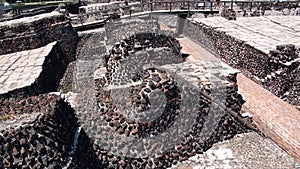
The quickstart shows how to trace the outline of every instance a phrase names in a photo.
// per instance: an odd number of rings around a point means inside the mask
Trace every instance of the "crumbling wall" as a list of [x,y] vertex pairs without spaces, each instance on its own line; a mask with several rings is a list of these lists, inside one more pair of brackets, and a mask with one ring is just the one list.
[[63,52],[70,62],[71,61],[75,60],[75,53],[77,42],[77,33],[72,27],[69,20],[63,15],[56,12],[51,13],[43,14],[4,22],[0,25],[0,54],[4,54],[37,48],[45,45],[53,41],[57,41]]

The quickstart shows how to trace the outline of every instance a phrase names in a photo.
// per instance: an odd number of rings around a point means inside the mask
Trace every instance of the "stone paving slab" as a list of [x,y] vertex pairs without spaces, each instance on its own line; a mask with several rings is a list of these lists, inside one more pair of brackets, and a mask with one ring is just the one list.
[[51,51],[56,42],[53,42],[41,48],[19,52],[4,55],[0,55],[0,95],[16,89],[23,88],[32,85],[39,76],[42,71],[42,67],[46,57]]
[[268,54],[270,50],[275,50],[277,45],[292,44],[300,46],[300,16],[261,16],[259,17],[245,17],[237,18],[237,20],[228,20],[222,17],[200,18],[195,18],[192,22],[200,22],[204,24],[212,27],[216,29],[243,41],[252,46],[263,52]]

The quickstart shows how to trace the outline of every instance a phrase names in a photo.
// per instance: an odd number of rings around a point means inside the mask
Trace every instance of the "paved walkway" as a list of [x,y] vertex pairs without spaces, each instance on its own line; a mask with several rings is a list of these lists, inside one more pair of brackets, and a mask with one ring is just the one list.
[[[274,141],[282,148],[291,155],[300,163],[300,121],[299,112],[296,108],[289,104],[283,101],[251,80],[247,78],[243,75],[239,73],[237,81],[238,80],[239,91],[243,97],[246,102],[243,107],[250,112],[253,116],[255,122],[263,133],[268,137]],[[213,55],[208,52],[199,45],[191,40],[187,38],[178,39],[182,46],[182,50],[187,52],[191,54],[187,59],[189,61],[209,60],[216,59]]]
[[13,90],[18,89],[29,86],[35,82],[35,81],[40,75],[42,71],[43,64],[46,57],[51,51],[56,42],[53,42],[43,47],[31,50],[28,50],[20,52],[12,53],[4,55],[0,55],[0,94],[3,94]]

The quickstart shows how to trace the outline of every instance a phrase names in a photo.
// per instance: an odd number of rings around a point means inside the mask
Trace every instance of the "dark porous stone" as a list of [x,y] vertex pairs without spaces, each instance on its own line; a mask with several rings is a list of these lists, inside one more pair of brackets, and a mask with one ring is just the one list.
[[161,78],[158,76],[160,75],[155,75],[157,74],[153,75],[152,79],[154,80],[152,81],[159,82],[161,81]]

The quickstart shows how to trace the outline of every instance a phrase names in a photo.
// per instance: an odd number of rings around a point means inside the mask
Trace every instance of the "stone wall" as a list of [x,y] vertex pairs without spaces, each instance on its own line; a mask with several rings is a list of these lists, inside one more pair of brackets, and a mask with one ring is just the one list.
[[255,3],[251,2],[245,3],[236,3],[237,5],[241,10],[242,11],[236,11],[238,16],[257,16],[268,15],[272,16],[277,15],[300,15],[299,10],[299,2],[293,1],[287,2],[272,1],[268,2],[263,2]]
[[107,24],[105,27],[108,35],[107,42],[108,45],[114,45],[114,43],[118,42],[123,39],[127,37],[126,36],[134,35],[136,33],[147,33],[145,32],[153,33],[157,33],[159,30],[159,25],[157,21],[155,20],[150,20],[149,22],[145,22],[144,20],[136,18],[132,18],[134,19],[123,20]]
[[0,18],[0,22],[1,22],[17,19],[25,17],[28,17],[37,15],[45,13],[49,13],[56,9],[58,7],[54,5],[49,5],[51,6],[46,6],[32,9],[27,11],[23,11],[21,14],[13,16],[9,18]]
[[[74,111],[60,96],[54,95],[47,95],[46,94],[37,96],[14,98],[4,97],[0,97],[0,118],[0,126],[1,130],[0,137],[0,154],[0,168],[21,168],[25,166],[30,166],[33,168],[60,168],[67,163],[69,154],[73,145],[73,140],[78,126]],[[25,117],[26,121],[19,120],[21,116]]]
[[202,25],[198,25],[194,22],[186,20],[184,26],[185,24],[183,33],[184,35],[189,37],[198,43],[207,50],[214,55],[218,54],[217,53],[214,42],[211,40],[211,36],[214,32],[213,33],[212,28],[207,27],[209,26]]
[[34,16],[17,19],[0,23],[0,54],[4,54],[26,50],[37,48],[45,45],[53,41],[57,41],[63,52],[70,62],[71,61],[75,60],[75,53],[77,42],[77,33],[72,27],[68,19],[63,15],[56,12],[44,14]]
[[[290,1],[292,2],[274,2],[270,1],[272,2],[263,2],[255,4],[252,4],[253,8],[258,7],[256,8],[261,8],[265,10],[270,10],[272,9],[280,11],[286,9],[290,9],[294,8],[294,9],[298,7],[299,2],[293,1],[295,2]],[[245,4],[247,5],[244,5],[245,6],[249,8],[250,6],[250,4]],[[240,5],[242,9],[243,5],[242,2]]]
[[[184,33],[187,36],[191,38],[223,61],[231,66],[240,70],[249,78],[250,78],[279,97],[292,104],[296,105],[300,105],[300,100],[294,99],[299,97],[300,86],[297,79],[299,79],[299,58],[299,50],[295,46],[291,49],[284,49],[284,47],[278,47],[285,51],[278,51],[275,58],[251,46],[243,41],[237,39],[223,32],[216,30],[213,28],[202,23],[195,23],[197,22],[187,20],[185,24]],[[290,47],[294,45],[286,45]],[[288,60],[287,58],[293,58]]]

